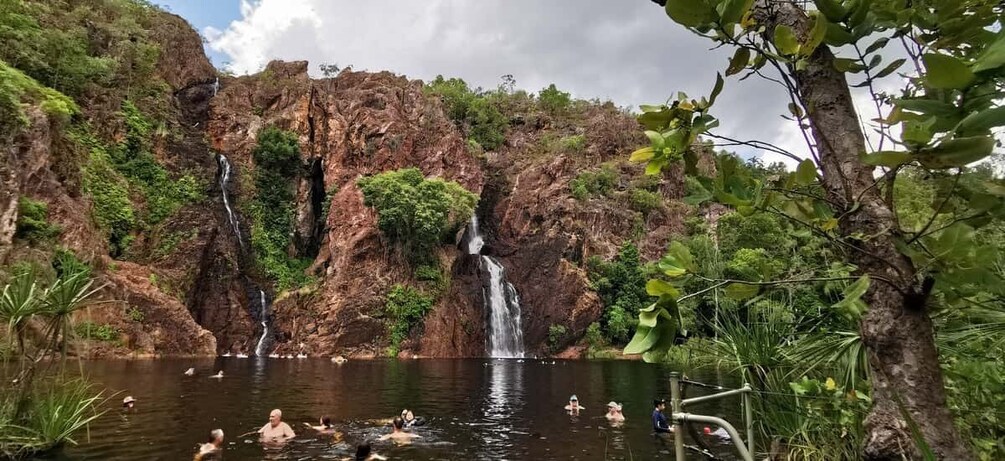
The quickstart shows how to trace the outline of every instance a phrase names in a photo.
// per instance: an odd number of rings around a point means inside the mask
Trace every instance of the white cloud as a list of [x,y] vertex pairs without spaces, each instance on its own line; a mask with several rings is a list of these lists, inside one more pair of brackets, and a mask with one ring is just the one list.
[[[662,102],[680,90],[694,96],[708,95],[716,74],[725,68],[731,49],[710,50],[714,43],[694,35],[672,21],[648,0],[429,0],[421,1],[395,0],[242,0],[241,17],[222,32],[208,27],[203,33],[212,49],[230,57],[229,69],[237,73],[257,72],[271,59],[310,60],[316,73],[321,63],[351,64],[356,70],[387,70],[427,80],[439,75],[462,77],[474,86],[495,87],[503,74],[514,74],[519,87],[534,91],[553,83],[578,97],[608,99],[623,106]],[[807,148],[795,124],[779,117],[787,112],[787,96],[779,85],[755,78],[741,82],[731,77],[712,114],[722,119],[718,133],[740,139],[758,139],[774,143],[800,156],[807,157]],[[855,100],[871,119],[871,102],[858,93]],[[781,160],[781,156],[767,156],[766,160]]]

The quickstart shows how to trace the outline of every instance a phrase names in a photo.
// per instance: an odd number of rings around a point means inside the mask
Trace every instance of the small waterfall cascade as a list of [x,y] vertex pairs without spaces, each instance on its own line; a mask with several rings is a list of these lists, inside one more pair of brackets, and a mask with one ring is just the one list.
[[229,199],[228,187],[231,176],[231,165],[225,155],[219,154],[218,159],[219,166],[221,170],[220,179],[220,186],[222,193],[222,197],[230,224],[238,241],[239,245],[243,248],[243,242],[240,230],[238,219],[231,206]]
[[219,77],[216,77],[216,78],[213,84],[213,96],[217,96],[220,85],[219,81]]
[[268,317],[268,305],[264,291],[259,290],[260,298],[260,319],[263,330],[262,335],[257,343],[255,350],[255,355],[259,357],[265,357],[267,354],[267,348],[268,346],[267,341],[269,330],[267,319]]
[[473,216],[469,228],[468,253],[472,255],[481,255],[480,264],[489,274],[489,284],[483,291],[484,305],[487,311],[488,329],[488,352],[491,357],[502,358],[522,358],[524,354],[523,336],[521,326],[521,309],[518,294],[514,286],[505,280],[505,269],[498,261],[490,256],[480,254],[485,242],[479,230],[477,216]]

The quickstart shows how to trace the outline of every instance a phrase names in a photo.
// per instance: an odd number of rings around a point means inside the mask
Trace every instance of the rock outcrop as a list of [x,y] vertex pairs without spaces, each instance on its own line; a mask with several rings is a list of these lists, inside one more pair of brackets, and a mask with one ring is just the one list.
[[[46,201],[54,221],[65,229],[58,242],[96,265],[108,304],[87,314],[122,331],[122,344],[80,349],[88,355],[165,355],[251,352],[262,335],[260,289],[271,305],[269,340],[279,352],[373,356],[386,354],[388,323],[383,310],[388,290],[396,284],[421,285],[407,259],[378,231],[376,212],[365,205],[357,181],[364,176],[409,167],[417,167],[426,175],[456,182],[481,197],[477,212],[487,244],[482,252],[499,260],[520,296],[527,354],[543,355],[576,341],[601,316],[602,306],[587,277],[585,262],[589,256],[612,257],[625,240],[635,240],[648,258],[660,255],[669,235],[681,231],[685,207],[673,201],[683,195],[683,175],[673,172],[649,182],[669,202],[646,214],[632,209],[625,198],[640,170],[622,162],[643,141],[634,118],[610,104],[584,104],[568,114],[549,114],[535,108],[512,114],[504,146],[487,153],[472,149],[437,97],[427,94],[423,83],[390,73],[343,71],[335,78],[311,79],[306,62],[273,62],[255,76],[219,77],[203,53],[198,36],[180,18],[165,13],[150,33],[163,46],[156,73],[170,89],[169,128],[174,132],[155,143],[156,158],[172,173],[190,172],[207,185],[207,199],[182,208],[162,224],[137,234],[125,262],[110,260],[106,241],[90,216],[91,203],[72,174],[60,172],[58,128],[39,111],[31,112],[31,128],[3,147],[0,174],[0,261],[12,261],[19,251],[13,237],[17,198],[21,193]],[[279,293],[257,267],[249,233],[257,134],[270,125],[297,134],[301,156],[288,255],[313,261],[308,271],[315,281],[302,289]],[[488,277],[478,257],[464,251],[464,234],[439,249],[436,255],[446,277],[435,289],[436,304],[402,346],[402,356],[473,357],[485,355],[486,317],[483,296]],[[573,199],[571,183],[585,171],[596,171],[602,164],[615,171],[618,183],[608,196]],[[233,168],[227,188],[240,224],[236,235],[222,204],[219,155],[226,156]],[[562,324],[568,331],[558,344],[549,344],[549,327]],[[556,140],[569,138],[573,148],[556,147]]]

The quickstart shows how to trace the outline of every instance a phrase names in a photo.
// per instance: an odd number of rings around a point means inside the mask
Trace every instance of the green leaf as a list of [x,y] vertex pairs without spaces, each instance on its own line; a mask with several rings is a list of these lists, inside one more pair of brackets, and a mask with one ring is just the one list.
[[749,11],[753,4],[753,0],[726,0],[720,4],[721,10],[721,22],[724,24],[730,24],[739,23],[745,14]]
[[928,168],[937,169],[959,167],[978,161],[990,155],[995,145],[995,139],[990,136],[978,136],[974,137],[960,138],[944,141],[932,148],[922,149],[919,153],[918,158],[922,165]]
[[856,73],[860,72],[866,68],[857,59],[841,58],[835,58],[833,62],[834,68],[840,72],[847,72]]
[[848,312],[856,315],[861,315],[864,307],[861,298],[868,290],[870,283],[869,275],[863,275],[842,291],[842,300],[832,306],[836,309]]
[[941,54],[927,53],[922,58],[926,68],[925,79],[929,87],[940,89],[962,89],[969,85],[973,81],[975,77],[973,73],[965,64],[955,57]]
[[922,120],[905,120],[902,124],[901,138],[904,143],[914,147],[918,147],[926,145],[931,141],[934,134],[932,128],[937,118],[933,117],[929,117]]
[[863,160],[867,165],[888,167],[889,168],[895,168],[911,160],[911,154],[907,152],[889,151],[882,151],[866,155]]
[[640,312],[639,317],[639,327],[655,328],[656,327],[659,315],[659,312],[654,310],[655,311],[646,311]]
[[891,74],[901,67],[906,61],[903,57],[890,63],[880,71],[880,72],[873,76],[873,79],[878,79],[883,78]]
[[855,40],[854,36],[842,26],[834,23],[829,24],[825,38],[825,42],[829,45],[836,47],[843,46],[854,42]]
[[800,52],[802,55],[807,56],[811,55],[815,50],[825,39],[829,24],[826,17],[818,11],[811,11],[810,14],[814,21],[813,26],[810,32],[807,42],[801,47]]
[[951,116],[956,114],[959,110],[956,106],[940,101],[928,99],[894,99],[893,101],[896,106],[902,109],[928,115],[943,116]]
[[678,266],[686,269],[691,272],[697,272],[697,266],[691,253],[687,246],[678,241],[673,241],[668,248],[664,259],[668,259],[673,262]]
[[1005,125],[1005,106],[999,107],[986,109],[982,111],[972,113],[963,119],[957,126],[955,130],[960,136],[970,136],[984,133],[992,128]]
[[699,27],[718,21],[718,15],[714,7],[704,0],[667,0],[665,10],[669,17],[676,22],[687,27]]
[[645,134],[649,139],[652,144],[652,148],[657,151],[663,149],[665,145],[665,141],[663,136],[660,132],[650,130],[646,130]]
[[1005,30],[999,30],[997,37],[978,57],[973,64],[972,71],[979,72],[996,69],[1005,64]]
[[741,48],[738,47],[732,58],[730,59],[728,67],[726,71],[726,76],[728,76],[736,74],[743,70],[748,64],[750,57],[750,52],[748,48]]
[[848,26],[854,28],[863,23],[868,15],[871,6],[872,0],[858,0],[858,1],[850,12],[850,15],[847,20]]
[[801,161],[798,166],[795,175],[796,183],[801,186],[806,186],[813,183],[817,177],[816,172],[817,174],[816,166],[813,160],[808,159]]
[[650,175],[657,175],[661,173],[663,167],[667,165],[668,162],[664,159],[653,159],[646,165],[645,174]]
[[889,37],[882,37],[870,45],[866,48],[864,54],[868,55],[886,46],[889,41]]
[[717,97],[721,92],[724,85],[724,81],[721,74],[717,73],[716,82],[714,86],[710,96],[708,105],[709,107],[713,105]]
[[678,290],[674,286],[667,282],[659,279],[649,279],[646,284],[646,290],[649,295],[656,296],[667,295],[677,299],[680,295]]
[[655,154],[653,147],[649,146],[637,150],[632,153],[629,159],[630,162],[640,163],[647,162],[653,158]]
[[799,50],[800,44],[793,31],[789,26],[784,25],[780,25],[775,28],[774,35],[774,43],[779,52],[786,55],[795,55]]
[[638,354],[649,350],[652,346],[656,344],[660,337],[661,331],[655,328],[646,327],[641,324],[637,326],[635,334],[623,351],[624,354]]
[[844,8],[839,0],[814,0],[817,9],[825,15],[830,22],[839,22],[843,20],[847,13],[846,9]]
[[760,292],[760,287],[756,285],[737,283],[731,283],[725,287],[724,291],[725,295],[731,299],[738,301],[742,301],[756,296]]

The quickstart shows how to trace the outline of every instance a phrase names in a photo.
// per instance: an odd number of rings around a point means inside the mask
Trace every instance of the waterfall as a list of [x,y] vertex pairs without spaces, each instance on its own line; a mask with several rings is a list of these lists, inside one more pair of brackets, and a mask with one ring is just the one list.
[[[491,357],[508,358],[520,358],[524,356],[522,331],[520,319],[521,311],[518,294],[514,286],[505,280],[505,269],[497,260],[487,255],[481,255],[480,261],[482,266],[489,274],[489,284],[484,293],[484,304],[487,310],[488,328],[488,352]],[[484,240],[479,230],[477,216],[473,216],[469,229],[468,254],[479,255],[484,246]]]
[[255,351],[255,355],[259,357],[263,357],[267,355],[265,350],[266,342],[265,342],[269,332],[266,320],[267,318],[267,310],[268,306],[266,300],[265,292],[259,289],[260,297],[260,318],[263,329],[262,335],[257,343]]
[[216,78],[213,85],[213,96],[216,96],[218,92],[219,86],[219,77],[216,77]]
[[230,225],[231,225],[241,247],[243,248],[243,242],[239,226],[239,221],[231,206],[229,201],[228,186],[231,174],[231,166],[227,158],[223,154],[218,154],[218,162],[221,168],[220,185],[222,192],[222,196]]

